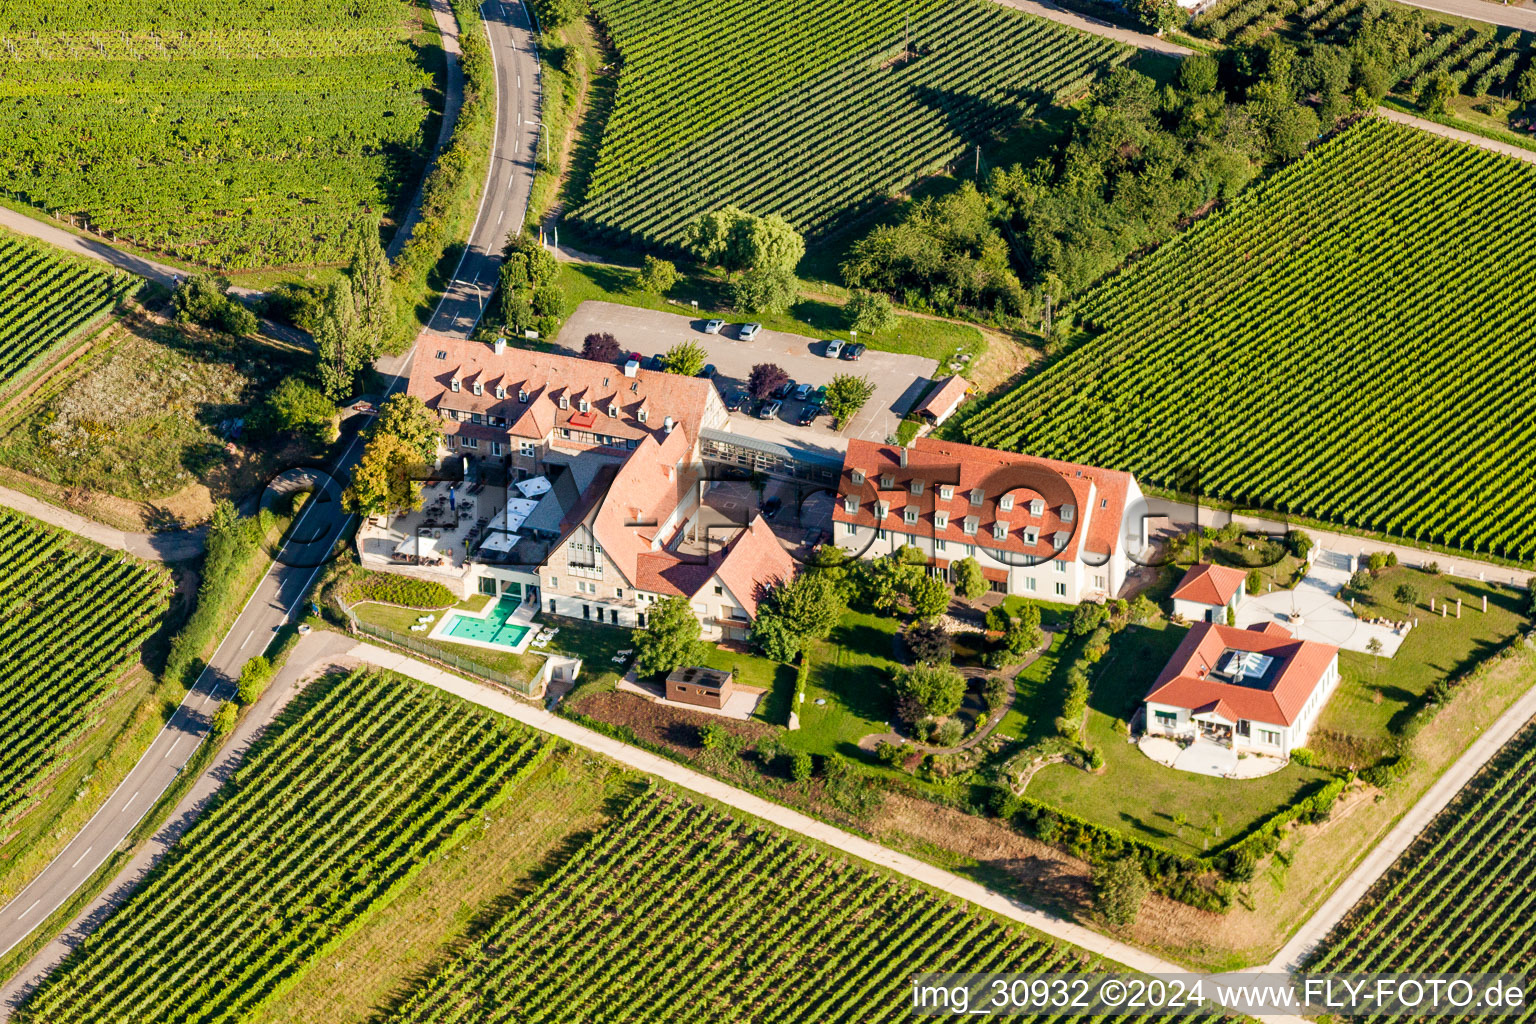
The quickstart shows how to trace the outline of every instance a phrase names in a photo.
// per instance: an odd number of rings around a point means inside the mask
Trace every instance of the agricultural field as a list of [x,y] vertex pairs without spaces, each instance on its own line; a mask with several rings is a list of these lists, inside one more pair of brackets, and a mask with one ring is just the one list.
[[1536,846],[1536,805],[1528,798],[1536,778],[1536,725],[1528,724],[1435,818],[1368,893],[1364,895],[1313,957],[1308,969],[1329,972],[1410,970],[1417,972],[1523,972],[1536,967],[1536,932],[1528,911],[1536,897],[1529,868]]
[[258,5],[212,0],[184,4],[67,2],[40,5],[21,0],[0,0],[0,134],[7,139],[0,161],[6,199],[81,220],[93,230],[179,259],[228,269],[344,260],[348,231],[390,216],[413,192],[431,141],[426,134],[434,71],[441,59],[436,40],[420,47],[421,13],[401,0],[276,0]]
[[99,314],[111,308],[139,283],[134,277],[93,262],[68,255],[41,242],[0,230],[0,390],[9,384],[59,344]]
[[1536,166],[1370,118],[1310,153],[1085,296],[1074,312],[1087,330],[1060,357],[963,423],[969,442],[1128,469],[1153,486],[1182,490],[1194,479],[1211,496],[1472,552],[1518,559],[1536,558],[1536,394],[1523,384],[1536,368],[1536,326],[1527,314],[1524,281],[1507,271],[1536,247],[1536,225],[1521,212],[1536,196]]
[[172,588],[165,573],[78,540],[10,510],[0,509],[0,540],[9,556],[0,574],[3,603],[0,667],[0,832],[8,841],[17,823],[45,797],[50,784],[73,759],[101,721],[103,706],[113,700],[122,672],[138,659],[141,647],[160,625]]
[[423,686],[371,670],[314,682],[264,735],[239,771],[133,897],[101,926],[25,1003],[17,1019],[51,1024],[245,1019],[402,890],[427,862],[456,845],[499,805],[548,752],[543,740],[509,721]]
[[598,833],[527,897],[498,916],[473,946],[438,970],[386,1020],[424,1024],[562,1021],[594,1018],[637,1020],[871,1021],[907,1019],[913,972],[955,970],[1049,971],[1082,968],[1084,954],[956,906],[910,884],[831,858],[798,841],[691,803],[655,793],[636,799],[621,819]]
[[706,13],[687,1],[598,0],[592,7],[622,57],[619,87],[583,204],[571,214],[583,230],[617,242],[678,243],[687,224],[702,212],[731,203],[757,214],[781,214],[803,232],[814,234],[862,204],[878,201],[1044,106],[1082,91],[1099,71],[1129,55],[1126,47],[981,0],[929,0],[916,6],[824,0],[796,7],[741,0],[709,4]]

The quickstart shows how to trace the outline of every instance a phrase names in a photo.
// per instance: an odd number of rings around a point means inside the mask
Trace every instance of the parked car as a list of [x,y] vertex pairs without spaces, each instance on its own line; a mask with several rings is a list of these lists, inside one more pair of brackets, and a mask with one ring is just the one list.
[[824,411],[821,405],[815,404],[807,404],[801,411],[797,419],[797,424],[801,426],[811,425],[818,416],[822,415]]
[[776,496],[765,501],[761,507],[761,513],[765,520],[773,521],[782,509],[782,499]]
[[720,319],[711,319],[704,325],[704,333],[709,334],[719,334],[725,325],[724,321]]
[[706,364],[696,376],[706,379],[713,379],[717,373],[717,369],[714,364]]
[[776,399],[763,402],[758,412],[758,418],[765,420],[770,420],[776,418],[781,408],[782,403]]
[[798,385],[795,380],[789,379],[771,394],[774,399],[786,399],[794,393]]
[[844,342],[838,338],[825,341],[824,356],[828,358],[837,358],[844,347]]
[[847,361],[856,361],[861,357],[865,350],[866,346],[862,343],[855,343],[843,348],[841,352],[840,359]]
[[805,402],[813,394],[815,390],[814,386],[807,383],[802,383],[796,389],[794,393],[794,397],[796,401]]
[[751,342],[761,332],[762,328],[760,323],[749,323],[742,326],[738,334],[739,340]]
[[724,401],[728,411],[733,412],[741,410],[747,402],[748,396],[744,390],[738,388],[732,390],[726,394]]

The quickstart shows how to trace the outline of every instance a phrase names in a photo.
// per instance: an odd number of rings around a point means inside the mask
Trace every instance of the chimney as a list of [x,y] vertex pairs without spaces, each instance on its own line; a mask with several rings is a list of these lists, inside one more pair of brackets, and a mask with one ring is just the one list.
[[498,335],[493,342],[493,350],[495,355],[500,356],[505,353],[506,343],[505,338]]
[[909,455],[907,446],[902,446],[900,449],[899,462],[900,466],[904,468],[908,466],[908,457]]

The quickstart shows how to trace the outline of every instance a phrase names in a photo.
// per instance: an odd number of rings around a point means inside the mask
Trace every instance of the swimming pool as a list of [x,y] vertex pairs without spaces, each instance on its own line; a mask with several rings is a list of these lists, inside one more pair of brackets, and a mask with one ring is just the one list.
[[438,635],[451,639],[516,650],[533,627],[526,624],[508,622],[522,602],[520,597],[508,594],[502,596],[488,608],[487,613],[479,616],[456,611],[448,614]]

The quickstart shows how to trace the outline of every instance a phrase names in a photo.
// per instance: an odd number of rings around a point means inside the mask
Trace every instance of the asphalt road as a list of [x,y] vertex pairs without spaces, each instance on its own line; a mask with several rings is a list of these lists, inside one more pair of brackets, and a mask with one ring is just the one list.
[[477,221],[451,284],[428,324],[430,331],[467,338],[483,313],[485,304],[494,289],[508,236],[521,232],[527,210],[538,145],[543,145],[538,120],[540,80],[529,14],[520,0],[492,0],[481,5],[495,66],[498,117],[493,151]]
[[703,333],[704,318],[592,300],[583,302],[562,327],[555,343],[578,355],[587,333],[610,331],[625,351],[638,351],[644,356],[660,354],[682,341],[693,341],[705,349],[708,361],[717,367],[716,382],[722,393],[745,385],[755,363],[774,362],[798,382],[825,385],[839,372],[866,375],[876,386],[875,394],[844,430],[835,433],[827,416],[801,428],[794,421],[802,403],[785,400],[778,418],[764,422],[746,410],[732,414],[729,429],[738,434],[841,456],[850,437],[882,442],[897,429],[901,417],[923,391],[938,367],[934,359],[868,349],[857,363],[824,357],[824,341],[786,332],[763,330],[751,343],[737,339],[738,323],[729,323],[718,336]]

